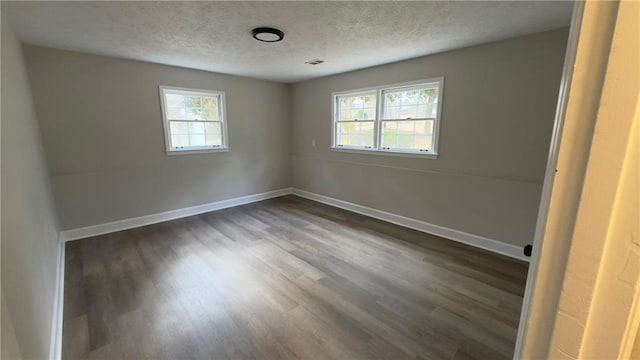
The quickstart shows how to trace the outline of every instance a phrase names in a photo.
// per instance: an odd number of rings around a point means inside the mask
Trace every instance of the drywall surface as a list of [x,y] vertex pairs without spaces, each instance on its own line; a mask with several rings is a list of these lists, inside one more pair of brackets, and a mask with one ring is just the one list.
[[[548,204],[546,218],[540,220],[539,234],[541,241],[535,244],[534,255],[530,268],[530,276],[525,293],[516,350],[516,355],[523,359],[559,358],[564,359],[577,356],[584,327],[583,320],[590,302],[579,296],[590,294],[590,288],[575,281],[568,289],[564,283],[570,254],[576,246],[574,235],[577,218],[583,204],[582,193],[597,117],[617,15],[618,2],[587,1],[577,4],[572,31],[571,47],[568,51],[570,57],[564,86],[568,86],[562,117],[559,121],[554,147],[556,157],[553,166],[557,171],[548,177],[546,200]],[[590,237],[590,242],[581,254],[589,254],[590,260],[583,262],[593,266],[589,274],[580,272],[571,274],[574,278],[589,279],[599,264],[604,237],[594,242],[596,235]],[[565,291],[572,294],[564,298],[572,301],[569,306],[560,305],[560,298]],[[554,333],[561,333],[561,344],[552,347]],[[569,311],[564,316],[558,313],[559,307]],[[554,327],[562,330],[555,332]],[[596,174],[600,176],[613,174]]]
[[[25,46],[25,54],[51,176],[54,194],[62,229],[71,229],[168,211],[287,187],[291,186],[290,155],[289,85],[228,75],[30,46]],[[160,85],[225,91],[230,151],[225,153],[166,155],[159,92]]]
[[[1,186],[2,195],[1,204],[2,237],[1,248],[1,272],[3,312],[2,321],[2,357],[5,358],[5,344],[10,347],[14,336],[21,354],[25,359],[44,359],[49,357],[54,310],[57,264],[59,254],[58,227],[41,140],[21,47],[9,25],[3,17],[2,21],[1,96],[1,161],[2,165]],[[10,335],[11,328],[16,332]]]
[[11,315],[9,315],[9,311],[7,308],[7,304],[4,300],[4,295],[2,295],[2,338],[0,346],[0,359],[21,359],[22,355],[18,346],[18,341],[16,338],[16,332],[13,328],[13,321],[11,321]]
[[2,294],[1,305],[1,311],[2,320],[1,325],[2,331],[1,329],[0,358],[3,359],[20,359],[22,358],[11,319],[4,297]]
[[[332,197],[519,246],[532,242],[557,99],[568,30],[561,29],[382,66],[294,84],[292,92],[293,144],[293,187]],[[331,151],[331,92],[431,78],[445,77],[439,152],[438,159],[418,159]],[[311,145],[314,138],[317,146]]]
[[635,359],[640,358],[640,329],[639,327],[638,331],[632,351],[631,358],[631,359]]
[[[615,24],[611,45],[597,53],[590,51],[585,59],[591,64],[600,56],[608,57],[604,82],[598,102],[597,116],[590,143],[588,160],[571,240],[571,246],[565,272],[555,273],[556,277],[564,280],[547,358],[578,359],[628,359],[640,320],[635,314],[640,298],[640,84],[640,44],[637,36],[640,31],[640,2],[625,1],[612,4],[590,1],[585,4],[583,28],[592,29],[581,33],[581,42],[604,36],[611,25]],[[598,82],[574,81],[571,88],[584,89],[597,86]],[[576,69],[584,67],[584,63],[578,58]],[[544,284],[544,296],[548,296],[549,284]],[[559,163],[559,172],[565,172],[566,165]],[[575,106],[583,108],[585,102],[576,102]],[[577,119],[583,127],[585,116]],[[564,201],[560,206],[569,208]]]

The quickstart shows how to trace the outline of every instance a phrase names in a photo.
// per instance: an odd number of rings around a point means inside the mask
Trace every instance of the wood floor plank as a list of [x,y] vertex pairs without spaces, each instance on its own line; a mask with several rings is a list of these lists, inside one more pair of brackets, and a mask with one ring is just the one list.
[[503,359],[512,356],[527,271],[526,263],[291,195],[246,205],[66,243],[63,354],[64,359],[470,359]]

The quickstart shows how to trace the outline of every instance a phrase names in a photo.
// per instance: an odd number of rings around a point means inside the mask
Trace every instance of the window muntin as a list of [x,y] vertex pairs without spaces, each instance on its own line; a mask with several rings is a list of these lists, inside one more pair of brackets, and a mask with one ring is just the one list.
[[403,84],[379,87],[363,91],[346,92],[334,94],[334,130],[333,147],[337,149],[348,148],[359,150],[436,155],[443,78]]
[[382,135],[381,148],[384,150],[403,150],[422,151],[426,152],[433,147],[433,120],[419,120],[397,121],[382,121]]
[[382,118],[384,120],[415,119],[425,119],[429,118],[434,119],[437,115],[437,110],[439,87],[439,83],[430,83],[417,86],[395,89],[382,90],[384,103],[383,104],[384,110]]
[[382,90],[383,105],[383,115],[381,121],[381,149],[395,151],[430,152],[433,148],[433,130],[437,115],[438,105],[439,83],[434,82],[415,86]]
[[216,91],[175,88],[160,86],[160,92],[162,105],[167,152],[185,152],[194,151],[201,152],[227,150],[228,146],[226,138],[226,127],[224,103],[224,92]]
[[377,92],[366,92],[368,93],[352,94],[342,96],[338,95],[336,98],[336,111],[335,132],[336,136],[335,141],[335,145],[339,147],[366,148],[371,148],[374,146],[375,132],[375,123],[377,112]]

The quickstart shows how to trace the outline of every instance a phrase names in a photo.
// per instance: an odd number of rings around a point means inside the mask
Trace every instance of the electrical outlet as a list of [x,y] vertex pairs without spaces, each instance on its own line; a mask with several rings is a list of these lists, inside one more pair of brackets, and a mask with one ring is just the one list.
[[312,139],[311,144],[312,147],[315,147],[316,145],[316,140],[314,139]]

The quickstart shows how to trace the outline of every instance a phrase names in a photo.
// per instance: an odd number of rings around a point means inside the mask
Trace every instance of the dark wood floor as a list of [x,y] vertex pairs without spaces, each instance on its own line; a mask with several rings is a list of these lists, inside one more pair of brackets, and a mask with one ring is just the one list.
[[294,196],[287,196],[252,204],[111,234],[70,242],[66,246],[65,293],[63,355],[65,359],[90,358],[121,359],[284,359],[506,359],[512,357],[527,268],[525,263]]

